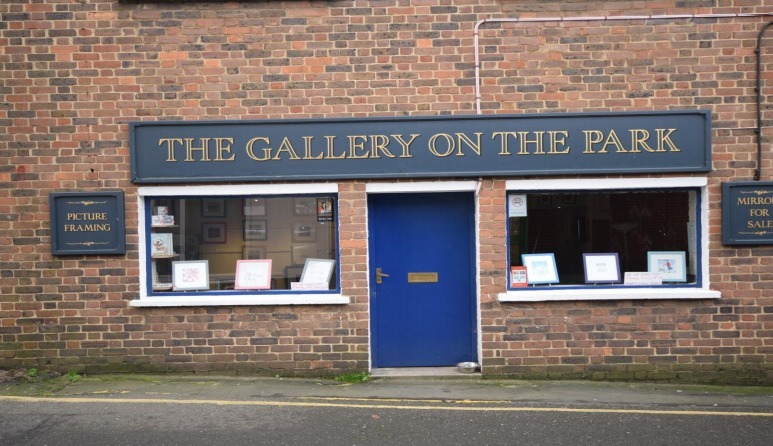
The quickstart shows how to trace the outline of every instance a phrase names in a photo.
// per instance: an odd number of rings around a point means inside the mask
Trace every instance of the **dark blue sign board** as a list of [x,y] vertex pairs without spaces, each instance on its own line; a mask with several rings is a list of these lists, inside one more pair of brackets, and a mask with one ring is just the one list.
[[722,230],[723,244],[728,245],[763,244],[768,245],[773,243],[773,182],[734,182],[732,183],[723,183],[722,196]]
[[242,121],[130,122],[131,175],[134,183],[165,183],[423,177],[442,177],[674,172],[705,172],[710,170],[710,111],[688,111],[428,117]]
[[83,192],[54,192],[50,194],[51,235],[52,249],[52,254],[60,256],[71,255],[126,254],[125,239],[124,194],[120,191]]

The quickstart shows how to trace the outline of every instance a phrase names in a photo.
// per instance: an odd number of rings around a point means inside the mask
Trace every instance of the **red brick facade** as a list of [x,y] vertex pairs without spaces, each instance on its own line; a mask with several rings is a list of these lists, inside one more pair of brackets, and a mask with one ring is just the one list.
[[[710,285],[723,296],[716,300],[641,300],[503,303],[496,296],[506,290],[506,179],[482,179],[478,203],[480,358],[484,375],[546,378],[633,379],[773,383],[773,246],[730,247],[721,245],[721,182],[752,179],[756,165],[755,48],[758,34],[773,12],[773,2],[765,0],[567,1],[310,1],[201,3],[197,2],[92,0],[5,0],[0,5],[0,325],[0,367],[49,367],[65,371],[236,371],[248,373],[327,374],[369,369],[369,310],[366,181],[338,182],[341,290],[351,301],[349,305],[131,308],[129,302],[139,297],[137,186],[130,182],[128,122],[148,120],[220,120],[476,114],[474,24],[483,19],[562,17],[568,20],[483,23],[479,29],[481,113],[517,113],[705,109],[712,110],[712,170],[708,175],[710,213]],[[127,255],[56,257],[51,255],[48,195],[55,191],[96,191],[116,188],[126,192]],[[771,36],[762,40],[763,125],[773,121],[769,105],[773,89]],[[769,128],[763,131],[762,179],[769,182],[773,175]],[[702,17],[608,20],[604,16],[695,15]]]

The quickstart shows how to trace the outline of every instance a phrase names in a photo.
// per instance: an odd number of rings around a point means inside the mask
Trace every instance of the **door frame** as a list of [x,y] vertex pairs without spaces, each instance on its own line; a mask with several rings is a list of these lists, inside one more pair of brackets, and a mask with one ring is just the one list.
[[[424,182],[372,183],[367,183],[365,191],[367,195],[376,194],[390,194],[403,193],[407,194],[420,193],[440,193],[473,192],[473,204],[474,232],[473,236],[474,270],[472,278],[474,290],[474,306],[473,310],[475,337],[475,350],[474,354],[479,364],[481,363],[482,341],[480,305],[480,249],[479,234],[480,226],[479,199],[480,181],[443,181],[433,182],[428,181]],[[367,244],[368,300],[368,306],[369,324],[368,328],[369,346],[368,352],[369,358],[369,369],[373,370],[373,354],[374,350],[372,328],[373,309],[371,307],[371,294],[374,286],[370,282],[372,275],[370,269],[371,257],[370,236],[368,232]],[[370,220],[370,209],[366,206],[366,212]]]

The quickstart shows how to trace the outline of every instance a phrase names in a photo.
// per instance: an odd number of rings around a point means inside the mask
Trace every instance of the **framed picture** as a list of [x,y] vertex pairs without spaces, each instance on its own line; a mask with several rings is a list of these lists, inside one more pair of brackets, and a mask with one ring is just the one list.
[[223,244],[227,242],[226,222],[207,222],[202,224],[201,232],[202,234],[202,243]]
[[272,259],[264,259],[262,260],[237,260],[234,289],[269,289],[271,285]]
[[333,221],[333,198],[317,198],[317,221]]
[[316,210],[316,202],[315,198],[311,197],[298,197],[294,199],[294,215],[311,215],[315,214]]
[[316,255],[316,244],[293,244],[292,247],[292,259],[291,257],[292,264],[305,264],[307,258],[314,258]]
[[203,199],[201,207],[201,217],[225,217],[226,213],[225,200],[223,199]]
[[245,216],[266,216],[266,200],[263,198],[249,198],[244,200],[244,204],[243,211]]
[[266,259],[266,246],[258,246],[244,245],[243,248],[242,259],[249,260],[262,259]]
[[267,240],[267,220],[259,220],[245,219],[243,222],[243,237],[245,241],[256,240]]
[[328,284],[332,275],[333,269],[335,265],[335,260],[325,259],[307,258],[302,272],[300,282],[305,283],[321,283]]
[[527,270],[528,284],[547,284],[558,283],[559,280],[554,255],[553,253],[545,253],[541,254],[521,254],[523,264]]
[[316,227],[313,223],[303,222],[297,222],[292,224],[292,242],[311,242],[316,241]]
[[150,237],[150,248],[151,256],[154,257],[170,256],[174,254],[173,245],[173,233],[152,233]]
[[585,283],[621,283],[621,278],[618,255],[617,253],[583,253],[583,259],[585,278]]
[[205,290],[209,289],[208,260],[197,260],[195,261],[172,261],[172,286],[174,291],[201,290]]
[[686,257],[684,251],[672,251],[668,252],[654,251],[648,252],[648,272],[655,272],[660,273],[663,282],[686,282]]

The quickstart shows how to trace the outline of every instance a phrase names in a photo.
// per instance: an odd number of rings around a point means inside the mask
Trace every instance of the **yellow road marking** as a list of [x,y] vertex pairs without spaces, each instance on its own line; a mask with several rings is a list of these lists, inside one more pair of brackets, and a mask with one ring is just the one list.
[[751,412],[675,410],[610,409],[586,408],[564,408],[560,407],[544,408],[521,407],[453,406],[434,406],[424,405],[420,406],[410,405],[405,406],[392,404],[360,404],[277,401],[202,400],[178,399],[123,398],[115,399],[80,397],[42,397],[0,396],[0,401],[7,401],[31,403],[40,402],[70,403],[135,404],[166,404],[191,405],[248,406],[322,408],[374,409],[397,410],[407,410],[499,412],[549,412],[572,413],[625,414],[670,415],[725,416],[746,417],[773,417],[773,412]]
[[309,400],[332,401],[368,401],[391,402],[430,403],[475,404],[509,404],[512,402],[504,400],[473,400],[467,399],[463,400],[449,399],[418,399],[396,398],[381,398],[377,399],[371,398],[337,397],[299,397],[296,399]]

